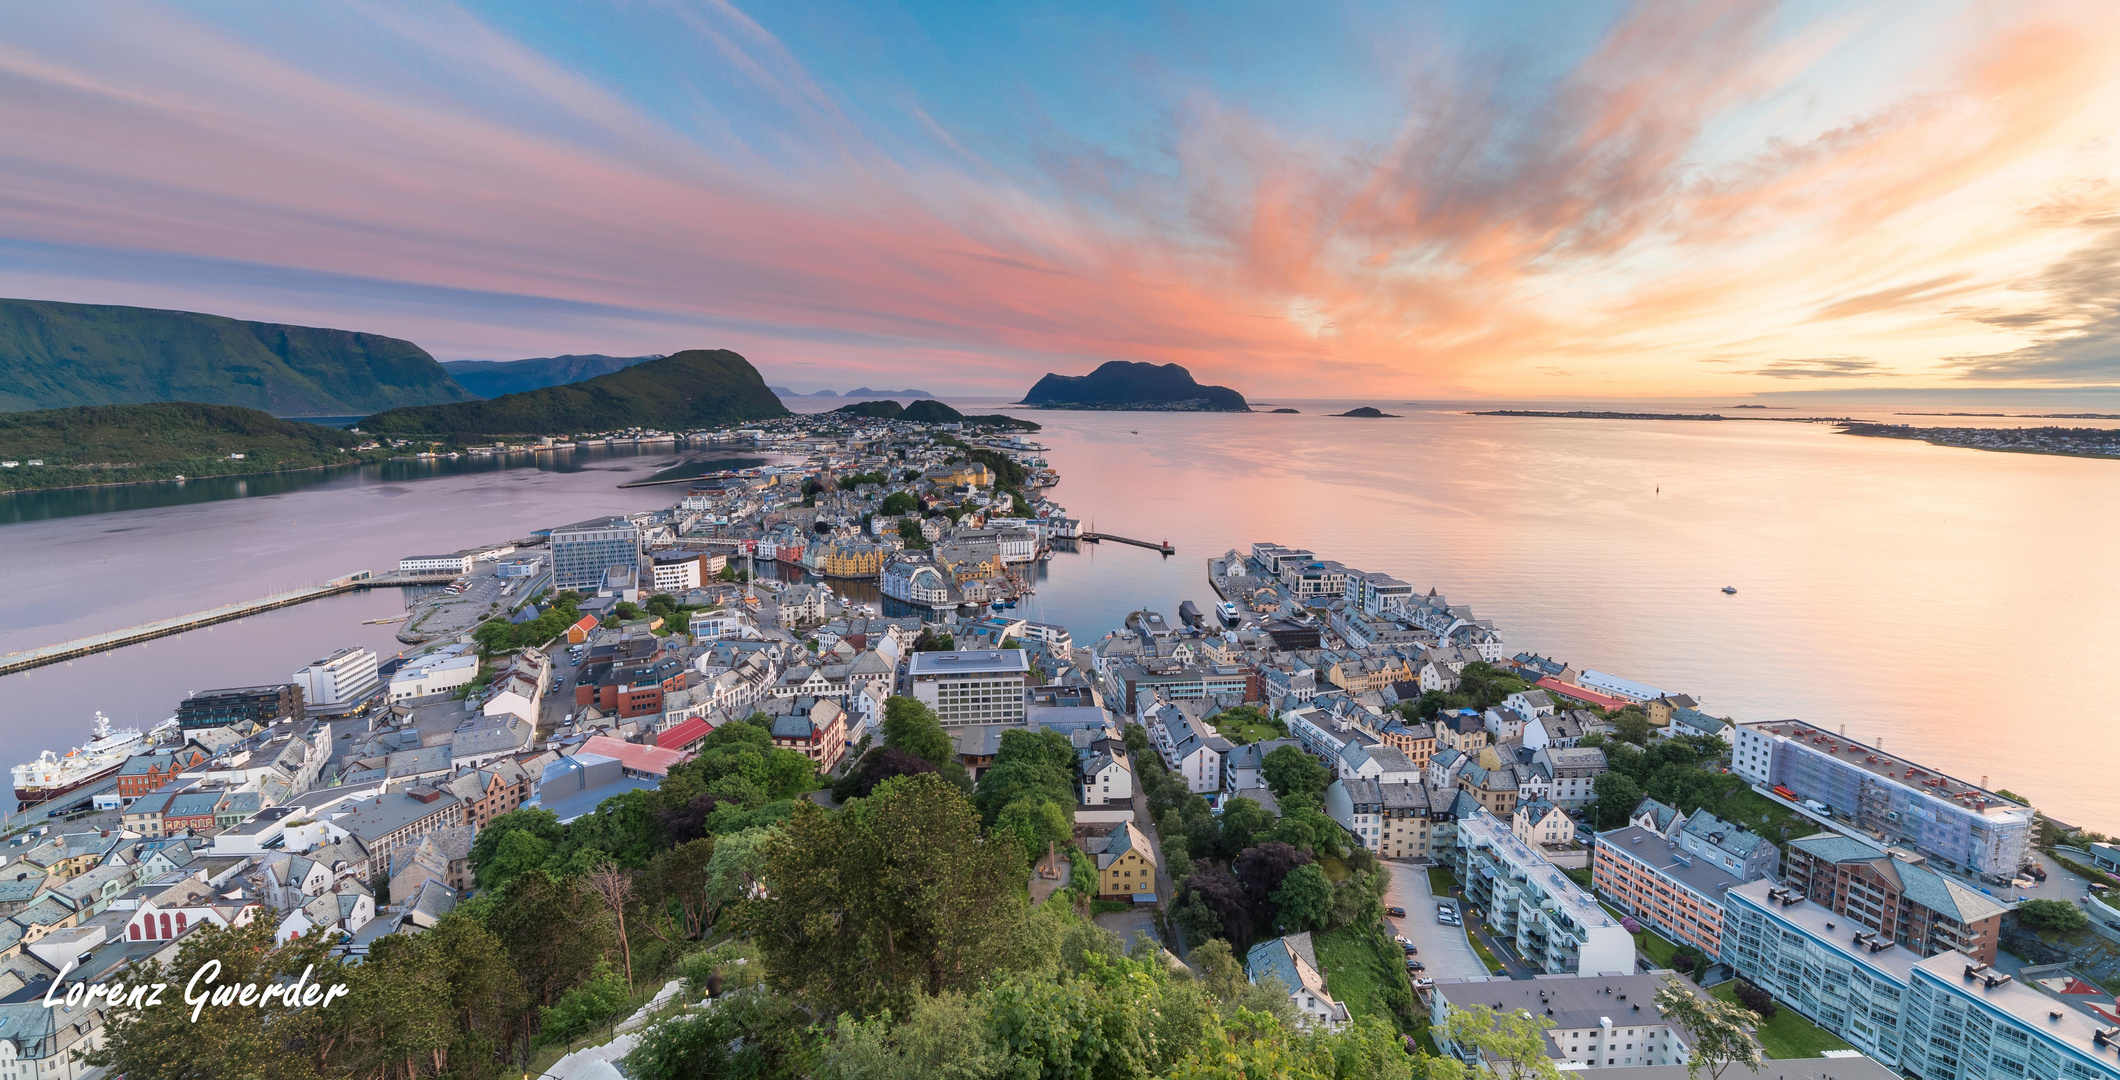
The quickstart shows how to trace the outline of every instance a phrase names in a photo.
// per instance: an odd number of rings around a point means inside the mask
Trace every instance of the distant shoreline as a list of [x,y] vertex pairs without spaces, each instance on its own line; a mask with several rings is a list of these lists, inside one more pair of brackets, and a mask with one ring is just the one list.
[[1726,416],[1718,413],[1662,413],[1594,411],[1484,410],[1474,411],[1468,415],[1516,417],[1626,420],[1729,421],[1752,421],[1843,424],[1866,422],[1847,417]]
[[[1586,411],[1487,410],[1469,413],[1478,416],[1623,420],[1754,421],[1836,424],[1838,434],[1919,441],[1936,446],[1999,452],[2086,458],[2120,459],[2120,429],[2100,428],[2024,427],[1921,427],[1837,417],[1726,416],[1714,413],[1693,414]],[[2051,418],[2107,419],[2101,414],[2080,414]],[[1946,414],[1904,413],[1896,415],[2006,415],[2010,414]]]

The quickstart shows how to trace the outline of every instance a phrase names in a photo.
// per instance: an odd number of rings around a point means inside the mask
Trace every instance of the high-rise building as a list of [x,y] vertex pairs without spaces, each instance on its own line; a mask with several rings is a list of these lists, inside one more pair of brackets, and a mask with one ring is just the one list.
[[2003,916],[2009,909],[1993,899],[1927,868],[1918,855],[1910,858],[1840,834],[1825,832],[1791,841],[1786,854],[1786,883],[1815,903],[1923,957],[1956,949],[1985,964],[1995,961]]
[[1022,649],[948,652],[921,652],[913,654],[909,667],[914,697],[934,709],[943,726],[1021,723],[1025,717],[1029,670],[1027,655]]
[[216,727],[247,721],[267,726],[282,718],[302,716],[305,706],[303,686],[293,683],[199,691],[179,704],[176,715],[181,729],[198,729]]
[[1785,798],[1822,804],[1830,815],[1891,844],[1901,845],[1959,872],[2006,880],[2016,874],[2028,853],[2034,812],[2026,805],[1803,721],[1787,720],[1733,725],[1732,771],[1752,784],[1777,787]]
[[317,660],[294,674],[293,681],[301,687],[310,706],[332,706],[354,704],[373,694],[379,685],[378,660],[373,652],[364,648],[347,647]]
[[589,520],[553,529],[550,538],[555,588],[595,590],[603,583],[606,571],[613,566],[626,566],[638,570],[641,536],[639,527],[624,517],[608,517]]

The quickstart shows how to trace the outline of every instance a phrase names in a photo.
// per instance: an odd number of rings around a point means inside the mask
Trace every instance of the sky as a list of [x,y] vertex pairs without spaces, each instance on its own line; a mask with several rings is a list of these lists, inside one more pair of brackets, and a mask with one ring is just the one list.
[[1015,396],[1048,370],[1076,375],[1110,359],[1172,363],[1256,397],[1706,396],[1797,389],[2120,385],[2120,32],[2109,3],[2002,3],[1304,3],[629,3],[73,5],[8,1],[0,52],[0,296],[187,309],[404,336],[445,360],[733,348],[797,391],[862,386]]

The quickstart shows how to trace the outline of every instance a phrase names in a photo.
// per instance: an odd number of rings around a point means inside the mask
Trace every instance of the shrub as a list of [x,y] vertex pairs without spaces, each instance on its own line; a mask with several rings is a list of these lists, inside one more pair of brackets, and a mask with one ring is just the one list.
[[1740,980],[1735,984],[1734,993],[1740,1003],[1764,1020],[1770,1019],[1777,1014],[1779,1006],[1770,994],[1748,981]]
[[2074,904],[2063,901],[2039,899],[2027,901],[2018,907],[2017,913],[2019,924],[2032,930],[2068,933],[2084,929],[2089,926],[2089,917]]

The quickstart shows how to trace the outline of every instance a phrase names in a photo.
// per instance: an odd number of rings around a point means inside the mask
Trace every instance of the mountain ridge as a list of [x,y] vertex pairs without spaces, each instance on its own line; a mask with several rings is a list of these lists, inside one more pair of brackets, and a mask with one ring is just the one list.
[[402,435],[473,437],[559,434],[640,427],[664,430],[691,430],[790,414],[748,360],[733,351],[694,349],[634,365],[580,382],[536,389],[485,400],[387,410],[365,417],[358,426],[364,431]]
[[395,407],[467,400],[471,397],[424,349],[409,341],[364,332],[251,321],[182,310],[0,298],[0,411],[179,401],[240,406],[278,415],[348,415]]
[[663,357],[666,353],[619,357],[602,354],[564,354],[557,356],[505,361],[445,361],[440,365],[465,389],[480,398],[490,399],[508,394],[579,382]]

